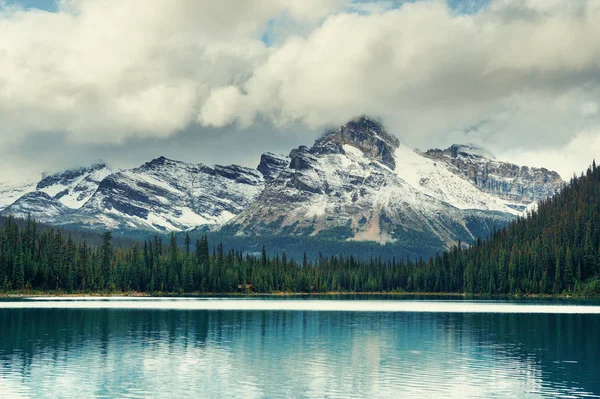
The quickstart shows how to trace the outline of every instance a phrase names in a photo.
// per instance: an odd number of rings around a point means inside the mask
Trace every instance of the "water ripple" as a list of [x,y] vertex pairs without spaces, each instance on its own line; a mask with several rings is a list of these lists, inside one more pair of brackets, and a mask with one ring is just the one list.
[[[45,301],[22,301],[30,307],[3,307],[0,311],[0,396],[4,398],[225,398],[236,397],[259,398],[297,397],[312,398],[360,398],[435,397],[482,398],[599,397],[600,318],[593,314],[574,314],[548,311],[541,313],[424,312],[358,311],[329,312],[268,310],[240,311],[201,310],[195,302],[227,304],[231,301],[131,301],[136,304],[175,303],[175,308],[157,310],[129,308],[127,302],[119,301],[117,309],[103,307],[113,301]],[[178,310],[180,303],[193,304],[193,309]],[[71,303],[100,305],[69,308]],[[356,303],[349,303],[344,308],[361,307]],[[54,308],[56,303],[67,304],[66,308]]]

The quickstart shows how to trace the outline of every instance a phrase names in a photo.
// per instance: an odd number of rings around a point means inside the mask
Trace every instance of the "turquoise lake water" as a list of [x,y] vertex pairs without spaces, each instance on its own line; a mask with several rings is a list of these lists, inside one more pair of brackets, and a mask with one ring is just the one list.
[[347,298],[343,299],[184,299],[0,300],[0,398],[280,398],[366,398],[432,397],[481,398],[600,397],[600,307],[594,302],[555,301],[519,302],[410,300],[373,297],[368,300]]

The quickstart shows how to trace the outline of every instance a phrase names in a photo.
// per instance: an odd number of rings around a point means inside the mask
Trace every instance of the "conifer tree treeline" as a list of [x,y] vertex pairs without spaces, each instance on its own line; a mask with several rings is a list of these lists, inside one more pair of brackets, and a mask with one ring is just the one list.
[[178,245],[174,233],[166,243],[158,235],[152,239],[127,245],[115,245],[110,232],[105,233],[90,246],[85,240],[60,229],[41,227],[30,219],[23,223],[8,217],[0,229],[0,290],[30,289],[69,292],[115,291],[166,292],[215,292],[219,293],[245,291],[266,292],[280,291],[301,292],[350,291],[355,292],[391,292],[396,291],[419,292],[505,294],[556,294],[582,291],[582,284],[600,294],[600,170],[594,163],[583,176],[574,179],[558,194],[542,202],[536,211],[511,223],[508,227],[493,233],[489,240],[478,240],[465,250],[460,244],[446,252],[428,260],[383,260],[379,258],[363,260],[350,256],[319,256],[314,262],[305,256],[298,261],[287,257],[285,251],[270,258],[264,249],[259,256],[244,255],[241,251],[224,250],[222,243],[211,249],[205,234],[194,243],[186,234],[183,248]]

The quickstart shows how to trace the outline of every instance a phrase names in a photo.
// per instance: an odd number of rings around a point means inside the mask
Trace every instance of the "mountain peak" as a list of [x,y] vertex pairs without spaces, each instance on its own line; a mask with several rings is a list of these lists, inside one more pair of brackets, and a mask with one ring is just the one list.
[[480,146],[470,143],[465,144],[454,144],[447,149],[450,153],[453,158],[460,156],[474,157],[479,158],[484,158],[492,160],[496,159],[493,153],[486,149]]
[[318,139],[310,150],[311,153],[344,153],[343,145],[351,145],[359,149],[368,156],[394,169],[395,165],[394,153],[400,144],[398,139],[387,132],[381,123],[369,117],[364,116],[353,119],[338,129],[329,131],[319,139]]
[[446,149],[432,149],[420,154],[430,159],[445,165],[454,173],[470,181],[483,191],[509,202],[511,207],[521,211],[529,204],[552,196],[556,191],[561,189],[563,183],[558,173],[542,168],[531,168],[497,160],[491,152],[479,146],[471,144],[455,144]]
[[170,159],[163,156],[154,159],[141,165],[139,168],[144,169],[153,169],[160,168],[163,166],[171,164],[175,164],[180,163],[179,161],[175,161]]
[[475,160],[496,161],[496,158],[492,152],[478,145],[468,143],[466,144],[454,144],[445,149],[431,149],[424,152],[418,152],[421,154],[429,158],[434,158],[442,156],[454,159],[459,158]]
[[107,167],[107,165],[103,160],[102,162],[101,160],[91,164],[89,168],[94,171],[97,170],[99,170]]
[[41,189],[58,184],[66,185],[70,182],[85,175],[107,168],[105,162],[98,162],[87,166],[64,170],[64,171],[48,174],[49,173],[44,173],[41,180],[37,183],[37,189]]
[[169,159],[164,156],[160,156],[150,161],[149,163],[161,164],[164,163],[169,160]]

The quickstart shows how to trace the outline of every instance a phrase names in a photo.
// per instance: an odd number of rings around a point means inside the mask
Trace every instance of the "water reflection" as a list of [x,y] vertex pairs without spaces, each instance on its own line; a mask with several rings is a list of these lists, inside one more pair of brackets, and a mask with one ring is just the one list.
[[600,316],[594,315],[542,314],[382,313],[337,312],[132,310],[98,309],[1,309],[0,317],[0,396],[53,398],[64,397],[191,397],[380,397],[533,397],[563,395],[586,396],[600,394]]

